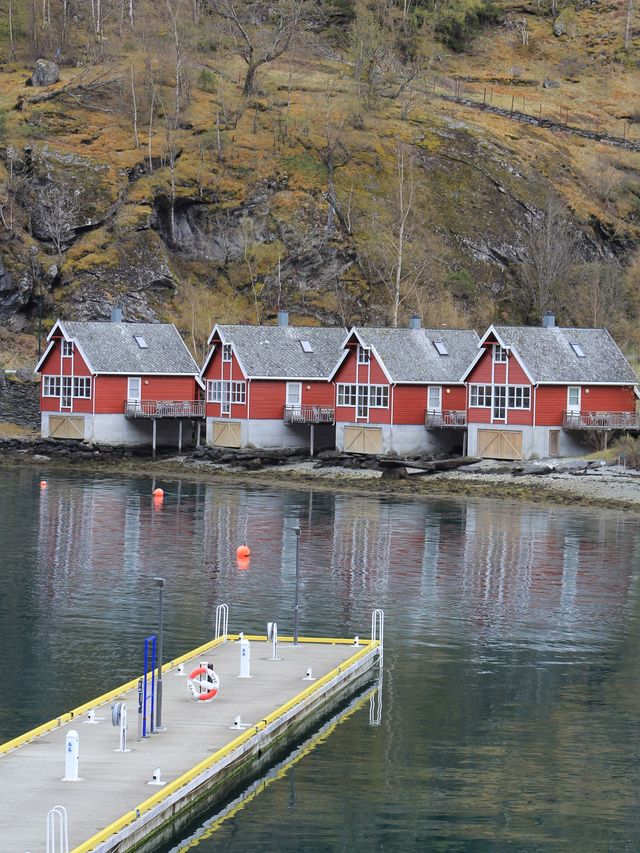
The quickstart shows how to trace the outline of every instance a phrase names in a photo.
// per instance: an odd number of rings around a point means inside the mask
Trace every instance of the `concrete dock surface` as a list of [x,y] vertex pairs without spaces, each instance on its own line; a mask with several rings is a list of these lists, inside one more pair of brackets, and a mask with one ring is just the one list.
[[[278,649],[280,660],[272,660],[272,644],[265,641],[251,641],[251,679],[240,678],[240,644],[231,640],[185,661],[182,675],[175,668],[164,673],[162,722],[166,729],[138,741],[137,687],[95,708],[99,724],[88,723],[86,713],[0,756],[0,853],[40,853],[46,849],[46,815],[53,806],[67,808],[70,851],[162,789],[149,783],[156,768],[161,769],[161,779],[165,786],[238,737],[238,730],[231,728],[239,715],[243,725],[253,726],[301,693],[311,682],[303,679],[309,667],[319,679],[350,659],[360,649],[348,644],[279,642]],[[186,686],[187,675],[203,660],[212,661],[220,680],[219,694],[209,703],[192,700]],[[79,782],[62,782],[65,768],[65,740],[70,729],[79,732]],[[118,701],[126,702],[128,715],[128,753],[119,752],[119,729],[111,724],[111,705]]]

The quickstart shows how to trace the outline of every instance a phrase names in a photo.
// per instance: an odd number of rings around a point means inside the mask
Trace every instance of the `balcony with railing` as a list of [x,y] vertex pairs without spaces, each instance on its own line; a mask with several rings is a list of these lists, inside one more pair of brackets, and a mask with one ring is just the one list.
[[427,429],[438,428],[445,428],[462,429],[467,426],[466,410],[426,410],[425,425]]
[[640,419],[635,412],[587,411],[575,412],[563,411],[563,428],[569,430],[640,430]]
[[284,422],[287,424],[333,424],[335,420],[335,412],[334,408],[330,407],[310,405],[285,405],[284,410]]
[[200,400],[194,401],[146,400],[141,401],[126,401],[124,405],[124,413],[127,418],[183,418],[187,419],[204,418],[205,414],[205,402]]

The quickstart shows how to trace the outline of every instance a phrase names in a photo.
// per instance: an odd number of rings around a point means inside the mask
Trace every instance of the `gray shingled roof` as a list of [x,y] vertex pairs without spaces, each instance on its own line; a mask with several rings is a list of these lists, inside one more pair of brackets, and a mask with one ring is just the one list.
[[[383,328],[357,327],[356,330],[366,346],[373,347],[382,360],[393,382],[422,383],[453,383],[460,382],[462,376],[477,353],[478,335],[472,330],[437,329]],[[449,355],[440,355],[435,346],[435,342],[444,342]]]
[[[197,375],[200,370],[173,324],[93,322],[64,321],[59,324],[68,337],[77,343],[89,362],[92,370],[97,373],[156,374]],[[146,349],[139,346],[134,336],[141,336],[148,345]]]
[[[343,352],[342,346],[347,334],[346,328],[335,328],[274,326],[218,325],[223,342],[232,343],[248,378],[290,378],[295,379],[328,378]],[[300,341],[309,341],[312,352],[304,352]]]
[[[594,329],[551,327],[516,327],[498,326],[494,329],[508,347],[514,348],[534,382],[585,383],[605,383],[636,384],[637,380],[635,373],[606,329]],[[578,357],[570,343],[577,343],[585,353],[585,358]]]

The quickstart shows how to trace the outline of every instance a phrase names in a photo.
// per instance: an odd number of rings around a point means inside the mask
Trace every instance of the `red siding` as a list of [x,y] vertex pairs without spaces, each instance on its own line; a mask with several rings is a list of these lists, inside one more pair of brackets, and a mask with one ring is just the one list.
[[302,382],[302,401],[303,405],[314,405],[332,407],[335,405],[335,386],[330,382],[315,381],[317,382]]
[[[629,386],[592,386],[586,385],[581,387],[581,411],[635,411],[635,396],[633,388]],[[539,386],[537,392],[536,425],[561,426],[563,412],[567,406],[567,384],[557,386]]]
[[[453,385],[451,386],[443,386],[442,407],[444,410],[457,411],[464,411],[466,407],[467,394],[465,385]],[[448,388],[450,393],[446,392]]]
[[530,381],[525,372],[516,358],[512,356],[509,356],[509,384],[514,385],[531,385]]
[[273,380],[252,380],[250,384],[250,408],[249,417],[253,419],[283,419],[286,396],[286,382]]
[[398,385],[393,390],[393,422],[396,424],[424,424],[425,420],[427,397],[427,390],[425,385]]
[[491,423],[491,408],[473,408],[469,407],[467,411],[467,421],[469,424],[474,423],[486,424]]
[[[62,357],[62,337],[56,336],[54,346],[45,361],[41,369],[41,383],[40,410],[44,412],[61,412],[60,398],[42,397],[42,377],[46,375],[51,376],[71,376],[86,377],[92,374],[75,345],[72,357]],[[93,409],[92,398],[74,398],[72,402],[72,409],[64,408],[63,413],[91,413]],[[94,386],[92,382],[92,395],[94,392]]]
[[485,352],[474,367],[467,379],[468,384],[490,384],[492,377],[492,351],[485,346]]
[[349,353],[337,372],[334,378],[334,383],[342,383],[353,384],[356,380],[356,357],[354,349],[350,349]]
[[[245,377],[233,351],[231,362],[222,362],[222,344],[217,342],[215,351],[203,375],[203,381],[211,380],[218,381],[222,380],[245,381]],[[247,404],[231,403],[231,414],[224,417],[245,419],[248,415]],[[221,403],[206,403],[206,417],[221,417]],[[254,387],[249,388],[250,383],[247,382],[245,388],[246,400],[254,391]]]

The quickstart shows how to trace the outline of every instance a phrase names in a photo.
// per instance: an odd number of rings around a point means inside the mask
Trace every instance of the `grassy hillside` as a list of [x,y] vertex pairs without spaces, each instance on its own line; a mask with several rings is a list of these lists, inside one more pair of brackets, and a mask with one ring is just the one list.
[[[13,21],[13,52],[5,14],[0,23],[0,205],[0,320],[9,328],[34,335],[40,315],[46,331],[56,317],[106,318],[111,305],[123,305],[129,318],[174,320],[199,358],[213,321],[268,321],[280,306],[289,310],[295,323],[402,323],[415,311],[429,324],[485,326],[490,321],[537,322],[542,310],[554,310],[562,324],[608,325],[632,357],[639,345],[640,152],[523,123],[441,98],[451,94],[640,142],[640,34],[634,9],[628,49],[624,50],[627,4],[577,3],[552,10],[542,5],[450,5],[440,17],[428,6],[327,5],[323,18],[298,26],[288,51],[257,69],[253,91],[243,94],[247,67],[220,7],[200,6],[198,0],[139,1],[132,29],[123,4],[104,5],[99,34],[86,3],[67,21],[30,19],[28,4]],[[60,60],[61,80],[48,87],[27,87],[36,56]],[[253,40],[272,36],[273,14],[248,33]],[[6,351],[7,367],[25,359],[25,344]]]

